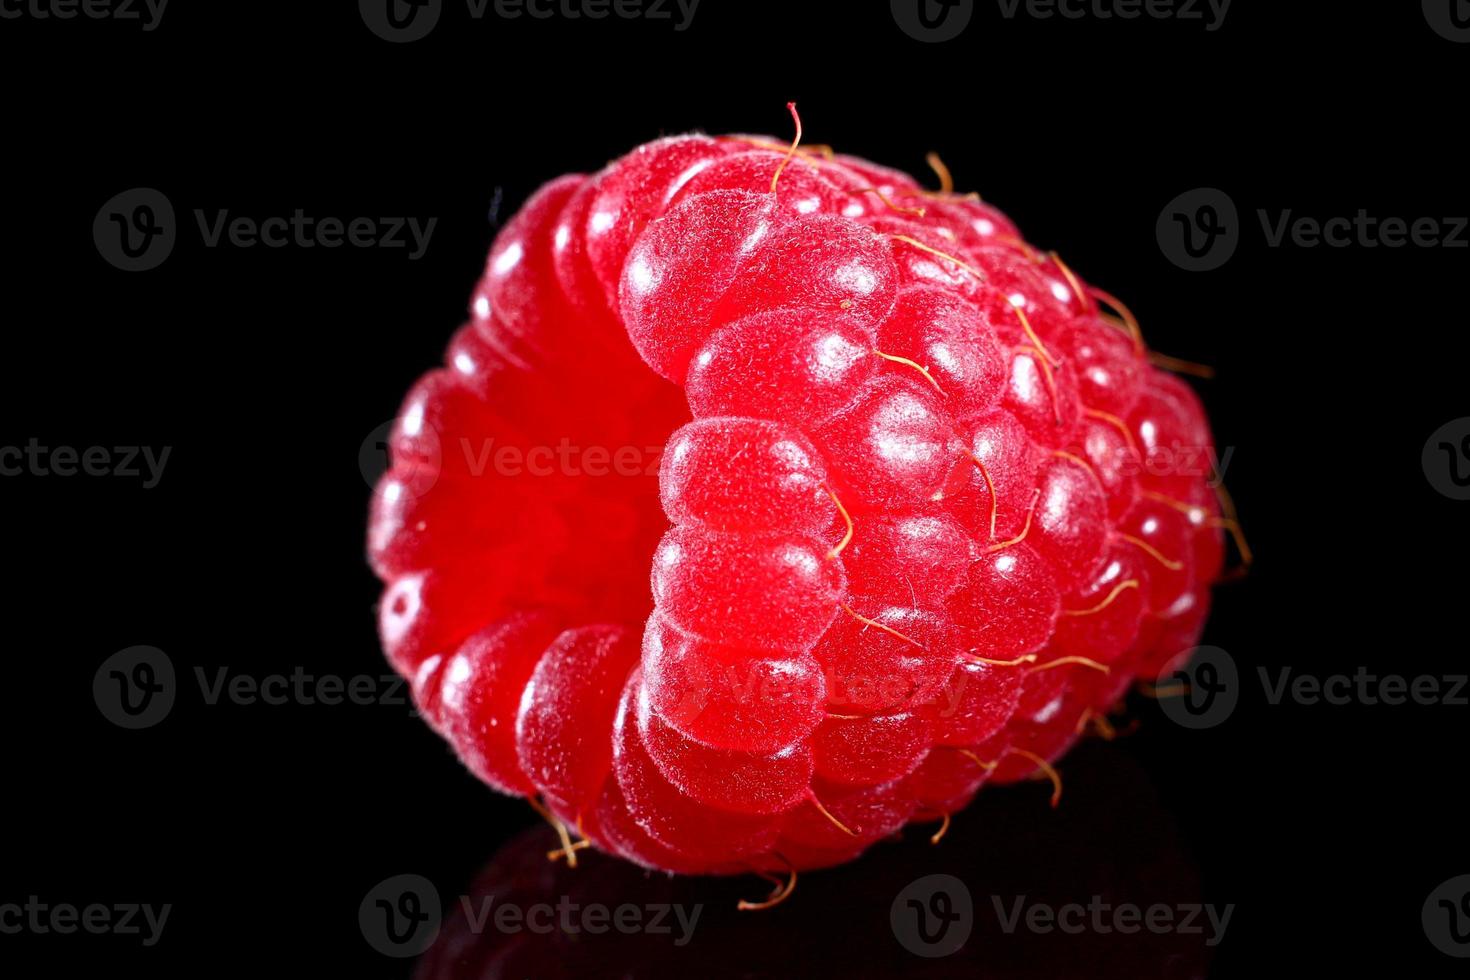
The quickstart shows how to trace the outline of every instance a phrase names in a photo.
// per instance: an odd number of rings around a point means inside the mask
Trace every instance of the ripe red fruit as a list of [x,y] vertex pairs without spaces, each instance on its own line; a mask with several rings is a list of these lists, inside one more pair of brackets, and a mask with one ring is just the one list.
[[848,321],[837,311],[782,309],[747,316],[719,328],[707,338],[692,359],[684,389],[690,409],[696,417],[761,416],[808,428],[833,416],[852,400],[853,393],[879,370],[880,362],[873,354],[875,339],[873,332]]
[[555,819],[603,848],[649,866],[690,873],[824,866],[850,859],[912,819],[936,820],[967,804],[982,784],[1030,777],[1076,740],[1080,722],[1115,705],[1135,675],[1155,673],[1196,641],[1224,555],[1221,515],[1206,481],[1213,448],[1205,417],[1189,387],[1154,370],[1129,319],[1120,327],[1061,260],[1034,251],[999,211],[970,197],[922,191],[910,177],[849,157],[777,151],[758,138],[686,136],[650,142],[592,176],[565,176],[539,191],[501,233],[444,366],[414,385],[389,439],[392,463],[373,500],[367,552],[385,587],[380,617],[384,645],[424,715],[479,777],[502,791],[539,798]]
[[643,642],[644,687],[652,709],[665,724],[699,743],[713,748],[769,754],[788,748],[809,735],[823,720],[828,700],[822,666],[813,654],[778,651],[756,652],[736,646],[724,646],[695,638],[668,625],[661,615],[650,616]]

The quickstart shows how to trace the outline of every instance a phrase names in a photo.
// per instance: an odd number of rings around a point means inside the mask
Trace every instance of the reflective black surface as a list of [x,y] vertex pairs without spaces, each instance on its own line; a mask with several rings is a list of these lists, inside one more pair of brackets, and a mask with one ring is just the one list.
[[[1368,974],[1462,976],[1465,962],[1439,950],[1470,913],[1428,900],[1470,865],[1459,787],[1468,708],[1448,697],[1420,705],[1276,695],[1281,677],[1352,675],[1463,676],[1466,512],[1424,460],[1456,461],[1425,441],[1466,409],[1465,248],[1272,245],[1281,217],[1440,219],[1466,214],[1460,100],[1470,47],[1441,37],[1450,0],[1365,11],[1322,5],[1234,4],[1218,30],[1172,20],[1007,16],[985,3],[955,41],[925,45],[906,36],[886,6],[703,0],[688,30],[631,20],[471,18],[453,2],[430,37],[394,45],[372,34],[353,4],[170,4],[155,31],[117,20],[38,18],[3,0],[0,36],[5,188],[0,229],[0,446],[173,447],[161,479],[0,476],[0,540],[6,565],[1,904],[171,906],[157,943],[123,932],[0,931],[0,975],[73,975],[103,968],[150,976],[668,975],[1269,976]],[[922,174],[927,150],[1085,276],[1129,301],[1154,348],[1217,368],[1200,386],[1258,562],[1249,579],[1222,589],[1204,641],[1228,652],[1239,671],[1239,704],[1224,723],[1193,731],[1141,700],[1136,735],[1067,760],[1062,809],[1049,812],[1040,786],[986,794],[934,848],[918,832],[846,869],[803,876],[792,899],[763,915],[733,910],[769,887],[758,879],[668,884],[590,856],[574,873],[545,866],[533,815],[470,778],[388,684],[373,625],[378,586],[361,558],[368,494],[358,455],[458,325],[496,225],[545,179],[588,169],[664,131],[785,131],[789,98],[799,101],[808,138]],[[456,896],[514,877],[516,901],[688,902],[705,908],[685,947],[652,933],[573,939],[485,931],[417,958],[384,956],[369,944],[358,911],[380,882],[411,873],[445,899],[445,943],[458,935]],[[1060,905],[1085,897],[1236,906],[1219,947],[1182,935],[999,931],[993,895]],[[437,217],[428,249],[209,247],[194,212],[266,219],[300,210],[317,217]],[[107,263],[91,232],[104,202],[140,186],[165,193],[182,224],[175,251],[156,269],[128,273]],[[953,956],[928,960],[902,947],[889,914],[902,887],[941,872],[965,881],[976,909],[972,940]],[[98,710],[92,684],[106,659],[141,644],[166,652],[180,688],[168,717],[146,730],[123,729]],[[1213,272],[1181,269],[1156,234],[1166,204],[1198,187],[1226,191],[1241,223],[1235,254]],[[368,677],[369,704],[210,696],[223,678]],[[919,899],[936,925],[948,912],[931,892]]]

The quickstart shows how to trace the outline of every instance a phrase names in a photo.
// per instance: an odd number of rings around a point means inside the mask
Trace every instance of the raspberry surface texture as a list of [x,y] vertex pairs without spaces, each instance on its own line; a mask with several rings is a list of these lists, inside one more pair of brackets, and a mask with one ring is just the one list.
[[1214,458],[1208,421],[1189,386],[1155,368],[1130,314],[974,196],[924,189],[909,176],[852,157],[789,147],[769,137],[683,135],[646,143],[594,175],[566,175],[540,188],[500,233],[446,360],[411,389],[390,435],[391,466],[373,495],[368,555],[385,588],[379,611],[382,641],[393,666],[411,681],[417,707],[475,775],[499,791],[528,797],[562,829],[567,859],[589,843],[646,866],[682,873],[776,872],[842,864],[912,821],[945,822],[985,785],[1038,777],[1140,680],[1151,681],[1196,644],[1225,555],[1220,505],[1197,461]]

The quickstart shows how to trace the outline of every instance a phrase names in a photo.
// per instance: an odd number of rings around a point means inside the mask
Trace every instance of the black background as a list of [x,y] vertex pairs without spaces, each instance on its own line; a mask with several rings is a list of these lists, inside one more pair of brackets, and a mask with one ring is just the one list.
[[[204,705],[191,686],[193,669],[350,675],[386,673],[373,626],[377,584],[361,558],[368,490],[357,452],[457,327],[495,228],[486,218],[498,191],[504,218],[541,182],[567,170],[590,171],[639,142],[680,130],[789,132],[784,102],[798,100],[809,139],[921,174],[928,150],[1086,276],[1130,302],[1153,347],[1218,369],[1202,391],[1220,444],[1236,450],[1227,476],[1260,561],[1247,581],[1222,588],[1204,641],[1228,649],[1247,676],[1240,708],[1224,726],[1188,733],[1142,702],[1138,735],[1078,757],[1140,768],[1211,902],[1237,905],[1212,976],[1386,968],[1424,978],[1464,971],[1425,940],[1419,908],[1436,884],[1470,870],[1462,803],[1465,707],[1270,705],[1253,673],[1261,665],[1307,672],[1463,673],[1464,507],[1433,491],[1420,466],[1420,448],[1438,425],[1465,414],[1465,249],[1268,248],[1255,210],[1409,218],[1464,215],[1461,95],[1470,51],[1431,32],[1418,5],[1235,4],[1218,32],[1197,22],[1004,19],[986,2],[958,40],[929,46],[905,37],[883,5],[703,1],[687,32],[667,22],[469,19],[453,1],[427,40],[392,46],[367,31],[354,4],[177,3],[152,33],[125,22],[0,20],[5,186],[0,443],[173,446],[158,488],[120,479],[0,478],[8,569],[4,792],[8,842],[0,868],[0,901],[173,903],[157,947],[124,936],[0,936],[0,960],[60,974],[93,963],[162,976],[257,973],[406,976],[410,967],[370,951],[357,927],[358,900],[386,875],[419,872],[453,896],[533,814],[479,785],[406,707]],[[895,952],[882,895],[861,906],[862,861],[769,914],[741,919],[772,976],[792,965],[772,936],[784,929],[811,948],[872,944],[872,971],[939,969]],[[263,217],[300,208],[315,216],[437,216],[428,255],[413,263],[400,250],[203,248],[190,213],[196,208]],[[101,660],[134,643],[162,647],[185,678],[186,696],[157,728],[122,732],[99,715],[88,692]],[[1155,238],[1155,218],[1174,195],[1202,185],[1227,190],[1242,212],[1243,244],[1222,270],[1190,274],[1168,263]],[[162,189],[181,216],[180,243],[160,269],[129,275],[100,258],[90,227],[104,200],[135,185]],[[984,807],[1016,808],[1049,827],[1042,792],[1023,786],[955,820],[966,846],[902,844],[917,874],[984,868],[1016,850],[987,831]],[[1024,853],[1050,881],[1069,848],[1043,837]],[[1088,963],[1125,964],[1128,943],[1116,939]],[[1105,785],[1077,805],[1109,812]]]

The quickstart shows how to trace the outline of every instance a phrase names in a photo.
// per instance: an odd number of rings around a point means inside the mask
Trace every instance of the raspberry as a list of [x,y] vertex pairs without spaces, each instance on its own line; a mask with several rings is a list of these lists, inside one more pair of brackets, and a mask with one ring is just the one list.
[[1046,773],[1092,718],[1116,707],[1135,677],[1153,675],[1197,642],[1234,518],[1222,514],[1196,461],[1214,458],[1207,421],[1190,388],[1155,369],[1127,310],[1030,245],[998,210],[949,188],[927,193],[910,177],[854,158],[779,148],[766,138],[685,136],[647,143],[593,176],[565,176],[539,190],[501,233],[444,364],[412,388],[390,437],[392,465],[373,498],[367,554],[385,589],[379,617],[387,657],[412,683],[417,706],[476,775],[497,789],[531,798],[559,828],[569,864],[585,842],[651,867],[694,874],[821,867],[849,860],[912,820],[946,820],[984,786]]

